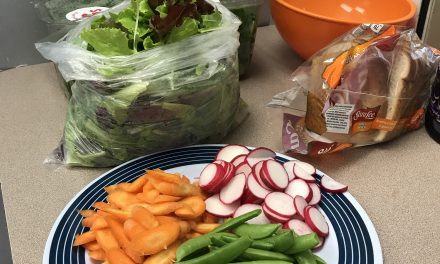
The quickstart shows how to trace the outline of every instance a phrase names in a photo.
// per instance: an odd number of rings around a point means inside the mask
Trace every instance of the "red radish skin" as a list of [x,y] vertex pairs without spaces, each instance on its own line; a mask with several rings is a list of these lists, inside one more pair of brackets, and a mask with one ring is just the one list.
[[312,192],[312,198],[309,202],[309,205],[313,206],[319,204],[320,200],[321,202],[321,196],[322,198],[321,192],[319,186],[315,183],[310,183],[309,186]]
[[285,169],[288,175],[288,178],[289,182],[293,180],[295,177],[294,171],[293,168],[294,170],[295,161],[288,161],[284,163],[283,166]]
[[294,197],[298,195],[304,197],[307,202],[309,202],[312,198],[312,192],[310,188],[308,183],[301,179],[296,178],[288,184],[287,188],[285,189],[285,193],[289,194],[290,196]]
[[278,215],[284,218],[289,218],[293,216],[296,212],[296,211],[293,204],[293,198],[287,194],[280,192],[272,192],[266,196],[264,200],[264,204],[269,210]]
[[219,194],[215,194],[205,200],[206,210],[210,213],[219,217],[224,218],[232,216],[233,214],[239,206],[240,205],[239,201],[229,205],[222,203],[219,197]]
[[[228,162],[225,162],[225,168],[224,166],[225,172],[220,188],[221,188],[229,183],[230,180],[236,175],[235,168],[233,164]],[[218,192],[219,192],[219,190],[215,191]]]
[[251,167],[252,167],[257,163],[260,161],[269,159],[273,159],[276,157],[276,153],[270,149],[263,147],[258,147],[260,148],[256,148],[248,153],[246,160]]
[[278,162],[274,160],[265,160],[262,165],[261,170],[262,176],[261,174],[262,179],[266,184],[274,189],[279,191],[284,190],[287,186],[289,182],[288,179],[288,175],[283,166],[283,165]]
[[313,230],[304,222],[300,220],[296,219],[292,219],[286,223],[287,228],[293,230],[296,234],[300,236],[309,234],[313,233]]
[[252,172],[252,168],[245,162],[242,163],[235,167],[237,168],[236,169],[235,172],[236,174],[243,173],[247,176]]
[[200,188],[204,191],[211,193],[218,189],[222,182],[225,172],[222,166],[218,164],[212,163],[213,164],[208,164],[202,171],[200,175],[199,184]]
[[312,175],[316,174],[316,170],[314,166],[308,163],[301,161],[296,160],[295,163],[295,165],[298,165],[309,174]]
[[236,167],[242,163],[246,162],[246,158],[247,156],[246,154],[242,154],[237,156],[230,162]]
[[263,211],[266,217],[272,221],[278,223],[284,223],[290,220],[287,217],[286,218],[279,216],[273,213],[263,204]]
[[261,204],[263,201],[263,199],[257,197],[246,187],[242,196],[241,203],[244,204]]
[[270,191],[264,188],[256,181],[255,176],[251,173],[248,178],[247,181],[247,187],[249,188],[250,192],[252,192],[254,196],[260,199],[265,199],[265,198],[269,193],[270,195]]
[[307,206],[304,211],[305,213],[304,212],[305,221],[309,227],[321,237],[325,237],[328,236],[329,230],[329,228],[327,222],[324,217],[318,209],[312,206]]
[[316,179],[310,174],[297,164],[295,164],[294,169],[295,178],[303,179],[305,181],[309,183],[315,183],[316,181]]
[[239,173],[241,174],[236,175],[222,188],[220,192],[220,196],[219,196],[222,203],[227,204],[232,204],[235,202],[240,200],[243,194],[244,189],[246,185],[246,177],[243,173]]
[[304,211],[305,209],[308,205],[307,201],[304,198],[304,197],[298,195],[294,197],[293,201],[295,209],[297,213],[295,216],[300,220],[304,220]]
[[252,168],[252,172],[255,177],[255,178],[259,184],[260,185],[264,188],[270,191],[273,190],[267,185],[266,185],[262,178],[262,168],[264,161],[260,161]]
[[[233,217],[235,218],[239,216],[249,212],[255,210],[259,209],[262,210],[262,206],[261,205],[251,204],[243,204],[235,211]],[[251,224],[269,224],[270,222],[270,220],[266,217],[264,213],[263,213],[258,216],[252,219],[247,221],[246,223]]]
[[330,177],[326,175],[324,175],[321,179],[321,188],[330,193],[340,193],[344,192],[348,190],[348,186],[340,183],[336,181]]
[[319,241],[318,245],[316,245],[313,249],[317,250],[318,249],[322,248],[323,244],[324,246],[325,238],[321,237],[319,237]]
[[250,151],[244,146],[235,144],[231,144],[226,146],[219,150],[215,159],[216,160],[221,160],[225,161],[230,162],[236,157],[240,155],[247,155]]

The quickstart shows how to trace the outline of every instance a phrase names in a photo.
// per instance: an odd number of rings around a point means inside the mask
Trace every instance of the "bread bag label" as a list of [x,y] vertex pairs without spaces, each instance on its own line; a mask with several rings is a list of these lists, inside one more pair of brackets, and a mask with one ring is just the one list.
[[348,134],[350,130],[350,125],[351,113],[353,112],[355,105],[351,104],[338,104],[338,103],[328,109],[325,113],[325,117],[326,127],[328,132]]

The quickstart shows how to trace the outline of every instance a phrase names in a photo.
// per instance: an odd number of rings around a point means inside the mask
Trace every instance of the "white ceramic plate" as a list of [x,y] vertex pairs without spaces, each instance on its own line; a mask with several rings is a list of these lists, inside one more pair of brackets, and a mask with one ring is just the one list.
[[[166,151],[138,158],[121,165],[102,175],[92,182],[76,195],[63,210],[55,222],[46,244],[43,260],[43,264],[80,264],[97,263],[91,261],[82,247],[72,247],[75,234],[81,233],[86,230],[81,224],[82,217],[78,214],[78,210],[90,209],[93,203],[104,200],[107,195],[102,187],[122,182],[130,182],[144,173],[146,169],[153,169],[160,168],[169,172],[178,172],[192,178],[197,177],[206,164],[212,162],[217,152],[224,145],[198,145]],[[331,264],[383,264],[381,246],[376,231],[369,217],[352,195],[347,192],[342,194],[331,194],[324,192],[318,208],[323,212],[330,226],[330,233],[323,247],[315,253]],[[283,162],[293,159],[285,155],[277,154],[277,160]],[[318,170],[317,176],[318,182],[324,174]]]

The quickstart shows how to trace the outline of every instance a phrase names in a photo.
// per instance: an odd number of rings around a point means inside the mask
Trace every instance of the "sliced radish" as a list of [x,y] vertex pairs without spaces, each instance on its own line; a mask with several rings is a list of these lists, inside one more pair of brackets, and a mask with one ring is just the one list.
[[288,175],[288,178],[289,182],[293,180],[295,177],[294,171],[293,168],[294,170],[295,161],[288,161],[283,164],[283,166],[285,169]]
[[[220,188],[223,186],[227,185],[230,181],[236,174],[235,166],[231,163],[227,162],[225,162],[224,168],[225,172]],[[218,189],[217,192],[219,191]]]
[[317,205],[321,200],[321,192],[319,186],[315,183],[310,183],[309,186],[312,192],[312,198],[309,202],[309,205]]
[[200,175],[199,181],[199,185],[202,190],[208,192],[212,192],[217,189],[218,189],[223,180],[223,179],[225,172],[222,166],[218,164],[212,163],[206,166],[202,171]]
[[251,173],[248,178],[247,181],[247,187],[252,194],[256,197],[260,199],[265,199],[265,198],[269,193],[270,195],[270,191],[261,186],[256,180],[254,175]]
[[279,223],[284,223],[290,220],[289,219],[288,217],[282,217],[278,215],[273,213],[267,206],[263,204],[263,211],[267,218],[271,220],[272,221]]
[[[233,216],[235,218],[246,213],[259,209],[262,210],[262,206],[261,205],[251,204],[243,204],[236,210]],[[252,219],[247,221],[246,223],[251,224],[269,224],[270,222],[270,220],[266,217],[264,213],[262,213],[256,217]]]
[[241,145],[231,144],[229,145],[228,145],[219,150],[215,159],[216,160],[221,160],[225,161],[230,162],[236,157],[243,154],[246,155],[249,153],[249,150],[245,147]]
[[293,216],[296,212],[296,211],[293,204],[293,198],[287,194],[280,192],[272,192],[265,197],[264,202],[268,209],[274,213],[282,217],[283,218],[289,218]]
[[231,204],[237,201],[239,201],[243,194],[244,189],[246,184],[246,176],[242,173],[236,175],[222,188],[220,192],[220,196],[219,196],[222,203],[227,204]]
[[288,179],[288,175],[282,164],[274,160],[267,160],[263,162],[261,170],[262,175],[261,175],[264,182],[266,179],[269,184],[265,184],[268,185],[274,189],[277,190],[284,190],[287,186],[289,182]]
[[285,190],[285,193],[289,194],[290,196],[294,197],[298,195],[304,197],[307,202],[311,201],[312,196],[312,192],[310,188],[308,183],[301,179],[294,179],[294,180],[290,182]]
[[246,154],[242,154],[237,156],[231,161],[232,164],[237,167],[240,164],[247,161],[246,160],[247,155]]
[[321,187],[326,191],[332,193],[340,193],[344,192],[348,190],[348,186],[340,183],[336,181],[330,177],[326,175],[324,175],[321,179]]
[[265,182],[263,181],[262,176],[262,168],[264,161],[265,160],[263,160],[259,162],[252,167],[252,172],[255,177],[255,178],[259,184],[260,185],[264,188],[268,190],[271,190],[271,187],[267,186]]
[[305,209],[308,205],[307,201],[304,198],[304,197],[298,195],[294,197],[294,206],[297,213],[295,216],[297,216],[298,219],[303,220],[304,220],[304,211]]
[[236,168],[235,172],[236,174],[243,173],[247,176],[252,172],[252,168],[247,164],[249,163],[244,162],[236,166]]
[[300,220],[296,219],[291,219],[293,220],[288,221],[285,226],[289,227],[287,228],[293,230],[296,234],[300,236],[309,234],[313,233],[313,230],[304,222]]
[[227,205],[227,204],[222,203],[219,197],[219,193],[214,195],[205,200],[206,207],[206,211],[219,217],[228,217],[232,216],[235,211],[239,206],[240,204],[238,201],[232,204]]
[[317,233],[318,236],[325,237],[328,235],[329,231],[329,227],[324,217],[318,209],[312,206],[307,206],[305,209],[305,221],[313,231]]
[[[261,204],[263,201],[263,199],[257,197],[248,189],[250,188],[245,188],[244,192],[242,196],[241,203],[244,204]],[[252,176],[247,176],[250,177]]]
[[256,148],[248,153],[246,160],[251,167],[252,167],[260,161],[264,160],[273,159],[277,156],[276,155],[275,152],[267,148],[263,147],[258,147],[260,148]]
[[319,237],[319,243],[312,249],[317,249],[321,248],[324,244],[325,240],[325,238],[321,237]]
[[308,174],[313,175],[316,173],[316,170],[314,166],[308,163],[301,161],[296,160],[295,163],[297,165],[307,172]]
[[315,183],[316,181],[315,177],[314,177],[305,170],[300,166],[297,164],[295,164],[294,169],[294,173],[296,178],[298,178],[302,179],[307,182],[311,183]]

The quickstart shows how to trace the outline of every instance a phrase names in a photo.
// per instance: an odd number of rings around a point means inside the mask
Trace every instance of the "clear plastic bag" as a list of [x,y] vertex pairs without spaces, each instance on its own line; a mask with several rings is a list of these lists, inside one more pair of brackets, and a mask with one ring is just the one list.
[[[69,166],[80,166],[103,167],[116,165],[138,156],[160,150],[201,142],[218,142],[238,123],[246,116],[239,110],[245,111],[240,99],[237,53],[239,20],[225,8],[218,4],[213,4],[222,14],[221,25],[212,31],[195,35],[177,42],[150,49],[127,56],[105,56],[87,50],[84,43],[79,36],[83,28],[90,27],[93,19],[86,20],[67,34],[65,38],[55,43],[39,43],[36,48],[47,58],[58,64],[59,70],[66,81],[73,81],[72,90],[62,144],[55,153],[55,161],[62,161]],[[130,3],[126,2],[109,10],[115,13],[127,7]]]
[[[348,148],[374,144],[390,140],[408,131],[419,128],[423,120],[427,102],[439,60],[433,49],[423,43],[412,29],[396,26],[377,24],[364,24],[341,37],[313,56],[296,70],[292,76],[294,87],[290,90],[275,96],[269,105],[282,108],[284,112],[283,141],[284,149],[288,152],[316,155],[338,151]],[[296,96],[299,90],[306,90],[307,104],[303,115],[290,113],[298,100]]]

